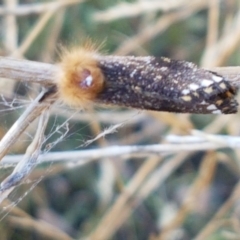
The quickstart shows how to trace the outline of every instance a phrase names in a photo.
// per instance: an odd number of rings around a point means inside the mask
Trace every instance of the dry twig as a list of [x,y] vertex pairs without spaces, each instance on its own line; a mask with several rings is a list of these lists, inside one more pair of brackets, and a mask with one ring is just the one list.
[[152,24],[146,27],[133,37],[129,38],[119,46],[115,53],[116,54],[120,55],[124,55],[128,54],[134,50],[138,47],[143,45],[144,43],[148,42],[156,36],[167,29],[173,24],[187,18],[197,12],[203,9],[207,6],[207,1],[198,0],[193,2],[192,2],[187,5],[183,8],[176,11],[167,13],[162,16]]
[[149,5],[149,0],[144,0],[146,1],[137,1],[133,3],[122,2],[118,4],[113,7],[101,12],[96,12],[93,16],[93,17],[95,21],[104,22],[108,22],[123,18],[129,17],[133,17],[137,16],[141,14],[149,13],[159,11],[168,11],[180,8],[190,2],[189,0],[160,0],[162,1],[155,0],[151,0]]
[[[11,175],[10,175],[4,180],[2,182],[0,186],[0,204],[9,194],[18,184],[24,180],[24,179],[32,170],[38,163],[38,158],[41,152],[41,147],[44,141],[44,133],[48,120],[48,115],[46,112],[46,106],[45,109],[41,109],[42,114],[40,118],[37,131],[34,138],[32,142],[27,149],[26,153],[21,161],[17,165]],[[20,118],[10,130],[6,136],[2,139],[1,144],[2,149],[1,153],[5,153],[8,148],[7,144],[11,141],[12,144],[15,139],[15,142],[21,132],[25,130],[25,125],[21,123]],[[29,116],[31,113],[26,111],[23,115],[27,119],[26,112]],[[17,124],[21,126],[18,132],[16,128]],[[29,123],[30,123],[32,119],[29,119]],[[15,129],[12,132],[11,129]],[[4,145],[5,141],[6,144]],[[34,116],[36,115],[31,115]]]
[[66,6],[83,2],[83,0],[61,0],[57,1],[49,2],[44,3],[24,4],[19,5],[14,8],[10,8],[9,6],[4,7],[0,7],[0,15],[9,15],[9,14],[17,16],[23,16],[33,14],[40,14],[50,10],[50,11],[53,10],[61,8]]

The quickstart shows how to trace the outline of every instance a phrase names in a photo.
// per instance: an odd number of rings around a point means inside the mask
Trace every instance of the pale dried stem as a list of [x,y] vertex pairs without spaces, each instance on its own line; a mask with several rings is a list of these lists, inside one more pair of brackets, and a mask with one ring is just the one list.
[[[13,14],[11,14],[4,17],[4,28],[5,32],[3,36],[4,36],[4,45],[7,52],[11,52],[13,51],[17,48],[18,34],[18,29],[16,20],[16,16]],[[5,6],[5,7],[9,9],[13,9],[16,8],[18,1],[16,0],[4,0]]]
[[[96,240],[109,239],[114,233],[127,219],[140,203],[145,199],[157,188],[177,169],[186,159],[189,154],[179,154],[171,159],[165,163],[157,170],[152,172],[155,165],[158,164],[161,159],[155,158],[151,158],[147,161],[152,161],[152,163],[144,165],[146,166],[146,169],[143,165],[138,173],[139,175],[139,180],[145,178],[147,179],[144,182],[140,181],[134,181],[135,177],[124,190],[115,203],[105,216],[98,226],[96,230],[86,239],[91,240]],[[148,173],[149,171],[149,175],[145,175]],[[129,186],[131,187],[129,192]],[[140,172],[143,170],[143,173]],[[140,173],[144,175],[140,175]],[[105,227],[108,226],[108,228]]]
[[[108,158],[105,158],[103,161],[99,160],[99,175],[96,188],[98,189],[99,203],[102,206],[106,206],[111,200],[113,196],[113,190],[115,181],[117,174],[117,169],[115,163]],[[97,114],[93,111],[95,110],[91,108],[90,110],[89,108],[89,114],[91,114],[91,120],[89,123],[89,125],[91,129],[94,136],[100,136],[103,131],[99,122],[96,117]],[[102,137],[103,138],[98,138],[97,141],[100,147],[105,147],[109,144],[108,143],[106,139]]]
[[240,10],[236,15],[231,27],[227,32],[225,32],[223,36],[221,36],[217,43],[211,47],[208,48],[205,52],[202,58],[201,65],[201,66],[210,68],[223,65],[227,58],[232,54],[234,50],[238,47],[240,39]]
[[53,10],[47,12],[43,14],[36,24],[21,44],[18,49],[11,54],[12,57],[22,57],[24,54],[28,49],[36,38],[42,31],[45,26],[48,22],[52,16],[53,16],[57,9],[53,9]]
[[226,215],[227,215],[231,208],[234,208],[235,203],[238,201],[239,201],[240,195],[240,182],[237,182],[239,183],[235,185],[234,190],[233,190],[231,195],[226,201],[219,209],[209,222],[206,225],[198,234],[194,239],[195,240],[203,240],[207,239],[210,235],[218,229],[218,225],[217,222],[221,219]]
[[19,185],[38,163],[38,158],[41,152],[41,148],[42,144],[44,141],[44,135],[45,129],[47,125],[48,120],[48,116],[47,109],[45,109],[40,117],[36,134],[31,144],[29,145],[23,158],[16,166],[11,174],[1,182],[0,189],[0,203],[4,200],[17,185]]
[[[85,163],[96,159],[112,157],[118,157],[122,158],[133,157],[145,157],[152,154],[169,154],[186,151],[186,152],[193,151],[209,150],[220,149],[226,147],[225,145],[219,146],[219,143],[206,142],[198,143],[199,144],[193,143],[191,146],[189,143],[185,144],[159,144],[139,146],[135,145],[136,146],[115,146],[98,149],[89,150],[73,151],[55,152],[51,152],[40,157],[41,162],[52,162],[67,161],[70,157],[72,162],[76,161],[79,162]],[[2,160],[2,164],[10,164],[18,162],[20,157],[24,155],[15,155],[13,156],[7,156]]]
[[215,172],[217,160],[216,162],[216,154],[210,152],[206,155],[201,164],[201,165],[198,176],[190,188],[185,198],[183,203],[176,214],[170,222],[165,226],[161,229],[161,233],[157,237],[152,239],[164,240],[167,239],[171,236],[171,231],[172,231],[182,225],[183,222],[189,213],[194,210],[199,210],[197,209],[197,205],[196,203],[203,192],[204,191],[208,188],[212,180],[213,176]]
[[96,21],[101,22],[109,22],[114,21],[118,19],[129,17],[134,17],[143,14],[159,11],[168,11],[183,7],[183,6],[189,2],[191,1],[187,0],[165,0],[157,1],[159,0],[152,1],[149,5],[149,0],[144,0],[146,1],[137,1],[133,3],[122,2],[104,11],[98,12],[97,12],[93,15],[93,19]]
[[[0,7],[0,15],[6,15],[10,14],[18,16],[23,16],[33,14],[41,14],[47,11],[56,9],[57,8],[64,7],[69,5],[76,4],[84,1],[82,0],[58,0],[60,1],[56,1],[45,3],[25,4],[26,5],[23,4],[19,5],[15,8],[4,7]],[[5,0],[7,1],[9,0]]]
[[46,46],[44,46],[43,53],[41,58],[43,62],[52,62],[54,54],[56,50],[56,44],[58,41],[59,35],[61,31],[64,19],[65,13],[65,8],[62,8],[58,10],[53,19],[53,22],[51,28],[51,33],[48,38],[48,41],[46,42]]
[[224,116],[224,118],[220,116],[218,116],[205,127],[203,128],[204,132],[209,133],[217,133],[226,126],[227,126],[227,124],[231,122],[232,124],[234,120],[239,119],[239,116],[237,115],[226,115],[228,116]]
[[207,39],[206,48],[207,49],[211,47],[216,43],[218,36],[218,32],[219,14],[219,0],[212,0],[210,1],[209,2],[208,19]]
[[36,220],[31,218],[17,217],[10,216],[9,218],[8,216],[8,220],[10,224],[22,229],[26,230],[27,229],[36,231],[43,239],[62,240],[73,240],[72,238],[68,236],[65,232],[54,226],[46,222],[40,220]]
[[136,174],[134,176],[130,182],[126,187],[123,192],[118,198],[112,207],[108,212],[103,218],[100,223],[97,227],[95,231],[86,239],[91,240],[102,240],[109,239],[112,235],[119,227],[122,223],[124,218],[126,220],[126,215],[125,208],[129,205],[131,206],[130,202],[132,202],[131,200],[146,179],[153,171],[161,161],[162,159],[158,157],[152,157],[143,163],[143,164]]
[[47,91],[42,91],[39,95],[29,106],[16,122],[13,125],[6,134],[1,140],[0,145],[0,159],[2,159],[7,152],[15,141],[17,141],[18,137],[22,134],[32,121],[34,121],[44,110],[45,109],[49,108],[49,107],[55,100],[54,98],[50,98],[51,96],[45,98],[43,101],[39,102],[39,100],[43,97],[46,92]]
[[38,21],[32,29],[25,39],[21,44],[19,48],[11,54],[11,56],[18,57],[22,57],[37,37],[42,31],[43,29],[54,14],[61,8],[68,5],[78,3],[82,1],[78,0],[80,1],[72,0],[61,0],[56,2],[55,1],[55,5],[52,5],[50,9],[46,9],[48,10],[44,13],[42,15]]
[[43,86],[54,84],[56,76],[59,71],[58,67],[54,65],[43,63],[30,61],[11,58],[8,58],[0,57],[0,78],[4,78],[13,79],[19,81],[27,82],[32,83],[39,83]]
[[192,2],[181,9],[174,12],[167,13],[161,17],[153,24],[149,26],[148,26],[142,30],[138,34],[131,38],[130,38],[124,42],[120,46],[115,52],[116,55],[125,55],[134,50],[138,47],[143,45],[145,43],[150,41],[150,40],[164,31],[170,26],[175,23],[187,18],[197,12],[207,7],[207,1],[205,0],[198,0],[193,2]]
[[180,152],[167,161],[160,167],[155,170],[149,177],[137,194],[137,196],[140,200],[144,200],[145,199],[160,186],[164,183],[167,178],[171,176],[175,170],[189,158],[191,157],[193,153],[186,153]]
[[[3,37],[3,44],[7,54],[8,54],[16,50],[18,41],[18,29],[16,16],[12,14],[8,15],[6,15],[3,19],[4,24]],[[14,90],[14,89],[16,82],[12,80],[2,80],[1,83],[0,87],[5,89],[5,92],[9,94],[11,94]],[[10,9],[14,9],[17,5],[18,1],[16,0],[4,0],[5,7]]]
[[[138,146],[139,145],[127,146],[117,146],[105,147],[100,149],[96,149],[76,151],[52,152],[45,154],[40,157],[41,162],[49,162],[67,161],[70,157],[72,161],[80,162],[85,163],[96,159],[105,158],[111,158],[118,157],[122,158],[139,157],[146,157],[150,155],[167,155],[176,153],[187,152],[214,150],[225,148],[240,148],[240,137],[235,136],[218,135],[206,134],[206,133],[194,130],[192,131],[193,135],[186,136],[170,135],[166,137],[165,141],[169,143]],[[23,155],[15,155],[13,156],[7,156],[2,160],[2,164],[12,164],[18,162]]]
[[[60,71],[59,66],[50,64],[25,60],[21,60],[12,58],[4,57],[0,57],[0,78],[6,78],[13,79],[19,81],[25,82],[38,83],[43,86],[50,85],[55,85],[57,76]],[[233,85],[240,86],[240,67],[213,67],[207,69],[213,71],[214,71],[225,77],[227,81],[228,79]]]

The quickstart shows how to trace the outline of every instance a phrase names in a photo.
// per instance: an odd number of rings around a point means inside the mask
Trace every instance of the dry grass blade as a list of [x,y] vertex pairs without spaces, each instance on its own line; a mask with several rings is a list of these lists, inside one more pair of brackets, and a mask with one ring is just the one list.
[[40,14],[49,10],[67,6],[67,5],[76,4],[84,1],[82,0],[58,0],[58,1],[42,3],[28,4],[23,4],[14,8],[4,7],[0,7],[0,15],[7,15],[9,14],[19,16],[23,16],[33,14]]
[[44,239],[67,240],[71,240],[74,239],[70,237],[65,233],[59,229],[46,222],[39,220],[35,220],[30,218],[16,217],[11,216],[9,217],[8,218],[8,222],[13,225],[20,229],[27,229],[31,230],[33,229]]
[[[148,160],[141,168],[128,185],[124,190],[117,200],[107,213],[94,231],[87,239],[90,240],[101,240],[110,238],[117,229],[122,226],[129,217],[141,202],[145,199],[157,188],[162,185],[165,180],[185,161],[188,154],[181,154],[174,157],[159,168],[155,171],[153,171],[153,167],[161,161],[158,157],[150,158]],[[146,174],[149,174],[148,178],[146,178]],[[108,228],[105,227],[108,226]]]
[[231,27],[229,27],[228,31],[219,38],[216,44],[212,45],[207,48],[203,57],[202,58],[201,65],[204,67],[212,67],[221,66],[235,50],[238,47],[240,39],[240,11],[238,11],[232,24]]
[[167,13],[158,19],[157,21],[143,29],[138,34],[133,37],[130,38],[121,44],[115,52],[116,55],[124,55],[128,54],[134,50],[138,47],[151,40],[156,36],[167,29],[173,24],[187,18],[197,12],[203,9],[207,6],[207,1],[198,0],[189,4],[183,8],[174,12]]
[[48,8],[46,12],[44,12],[38,21],[22,43],[18,49],[12,52],[11,56],[20,57],[22,57],[24,54],[29,48],[38,35],[42,32],[43,29],[51,18],[59,9],[63,7],[71,4],[75,4],[81,2],[81,0],[69,0],[71,1],[66,0],[62,0],[60,1],[56,1],[53,5],[52,3],[51,8]]
[[42,111],[42,115],[40,117],[37,131],[34,138],[32,142],[27,149],[25,154],[23,158],[17,165],[9,176],[1,182],[0,189],[0,202],[2,202],[6,196],[10,193],[8,189],[11,189],[11,191],[24,180],[25,177],[29,175],[33,168],[37,165],[39,156],[41,152],[41,148],[42,144],[44,141],[44,134],[45,130],[48,120],[48,116],[47,109],[46,109]]
[[173,231],[177,229],[180,225],[181,226],[184,220],[190,212],[194,210],[198,210],[196,202],[197,202],[202,192],[207,190],[208,189],[214,175],[216,167],[216,154],[211,152],[209,152],[202,161],[200,170],[198,176],[189,190],[186,196],[182,205],[172,220],[164,226],[163,226],[160,234],[154,238],[152,239],[164,240],[169,238]]
[[98,12],[93,15],[93,17],[95,21],[104,22],[108,22],[123,18],[130,17],[134,17],[143,14],[159,11],[168,11],[173,10],[177,8],[180,8],[190,1],[188,0],[164,0],[160,1],[156,0],[151,1],[150,5],[148,0],[144,0],[146,1],[137,1],[133,3],[121,2],[123,3],[118,4],[113,7],[102,12]]
[[127,186],[126,187],[116,201],[112,207],[107,213],[102,220],[95,231],[86,239],[91,240],[102,240],[109,239],[116,230],[123,222],[126,218],[127,214],[125,210],[130,206],[132,207],[133,199],[135,195],[143,183],[146,179],[157,166],[160,163],[162,159],[158,157],[153,157],[144,162],[144,163]]
[[[0,57],[0,78],[7,78],[25,82],[39,83],[44,86],[55,85],[57,73],[59,72],[59,66],[50,64],[25,60],[21,60],[13,58],[4,57]],[[209,70],[214,71],[220,74],[226,78],[226,80],[231,81],[231,83],[238,87],[240,86],[240,67],[214,67],[210,68],[206,68]]]
[[19,81],[27,82],[32,83],[39,83],[43,86],[50,85],[54,84],[54,80],[56,75],[59,70],[55,65],[48,64],[44,63],[30,61],[18,59],[0,57],[0,77],[2,78],[13,79]]
[[[8,52],[14,52],[17,47],[18,34],[17,21],[16,16],[12,15],[6,15],[4,19],[5,23],[4,26],[5,24],[4,30],[5,28],[4,41],[5,39],[4,44],[7,51]],[[4,0],[6,8],[13,9],[17,7],[17,1],[15,0]]]
[[0,143],[0,159],[2,159],[12,145],[29,125],[32,121],[36,119],[39,115],[41,115],[43,111],[49,107],[54,101],[54,100],[53,96],[49,96],[44,99],[43,101],[39,102],[43,97],[46,93],[46,91],[42,91],[39,95],[29,106],[21,116],[13,125],[2,139]]
[[[202,137],[196,136],[180,136],[170,135],[165,139],[173,143],[147,145],[141,146],[136,145],[134,146],[115,146],[98,149],[75,151],[51,152],[40,157],[41,162],[56,162],[67,161],[70,157],[72,162],[76,161],[82,163],[90,162],[96,159],[104,158],[117,157],[123,158],[130,157],[145,157],[151,155],[167,155],[175,153],[200,151],[215,150],[225,148],[239,148],[240,144],[240,138],[236,137],[212,135],[202,134]],[[7,156],[3,159],[2,164],[12,164],[18,162],[18,159],[23,155],[17,155],[13,156]]]
[[218,229],[219,225],[217,224],[219,220],[223,218],[230,210],[232,208],[234,208],[234,204],[239,201],[240,195],[240,183],[238,182],[235,187],[230,196],[226,201],[219,209],[213,217],[199,233],[194,239],[195,240],[204,240],[208,238],[212,233]]

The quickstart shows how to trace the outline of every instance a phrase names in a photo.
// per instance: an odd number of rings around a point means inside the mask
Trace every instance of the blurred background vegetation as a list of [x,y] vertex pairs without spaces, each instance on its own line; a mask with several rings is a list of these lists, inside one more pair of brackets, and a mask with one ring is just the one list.
[[[193,239],[197,240],[204,239],[216,240],[229,239],[240,239],[240,186],[238,181],[240,170],[238,149],[223,149],[219,150],[190,152],[182,151],[166,154],[152,154],[154,153],[120,155],[113,157],[90,157],[72,161],[70,152],[68,159],[54,163],[49,159],[48,163],[41,164],[30,175],[27,182],[16,189],[4,203],[0,211],[0,240],[35,239],[63,239],[120,240]],[[178,59],[191,61],[208,68],[219,66],[239,65],[240,15],[239,1],[235,0],[222,1],[218,0],[133,0],[129,1],[91,0],[60,1],[6,0],[0,2],[0,47],[1,55],[23,58],[36,61],[52,63],[58,62],[61,46],[67,47],[78,46],[87,39],[102,45],[101,50],[104,54],[165,56]],[[110,146],[135,145],[146,145],[163,143],[165,137],[171,134],[188,135],[193,128],[212,134],[240,135],[239,115],[227,116],[196,115],[150,112],[143,112],[127,109],[107,108],[77,112],[59,104],[51,110],[51,115],[46,134],[46,148],[66,133],[64,139],[55,145],[51,151],[63,152],[76,150],[99,149]],[[0,87],[2,99],[0,114],[0,135],[3,136],[39,91],[40,86],[1,80]],[[11,149],[11,154],[23,154],[31,141],[36,130],[36,124],[33,123]],[[107,128],[120,123],[124,123],[117,131],[95,141],[87,146],[86,141],[93,139]],[[0,178],[4,179],[12,170],[12,166],[1,165]],[[5,104],[4,100],[14,103],[11,107]],[[55,131],[56,127],[63,124],[60,130]],[[67,126],[63,125],[69,117]]]

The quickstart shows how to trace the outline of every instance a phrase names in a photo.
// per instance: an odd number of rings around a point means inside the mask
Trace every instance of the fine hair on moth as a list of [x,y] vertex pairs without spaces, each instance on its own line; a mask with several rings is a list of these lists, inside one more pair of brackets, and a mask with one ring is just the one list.
[[147,57],[100,55],[94,47],[90,46],[76,48],[62,53],[60,64],[60,72],[56,78],[57,91],[59,98],[65,103],[73,107],[82,108],[86,108],[91,104],[97,104],[112,105],[140,109],[181,113],[212,114],[232,114],[237,112],[238,103],[235,97],[237,90],[233,85],[222,76],[214,72],[199,68],[194,63],[162,57],[146,56]]

